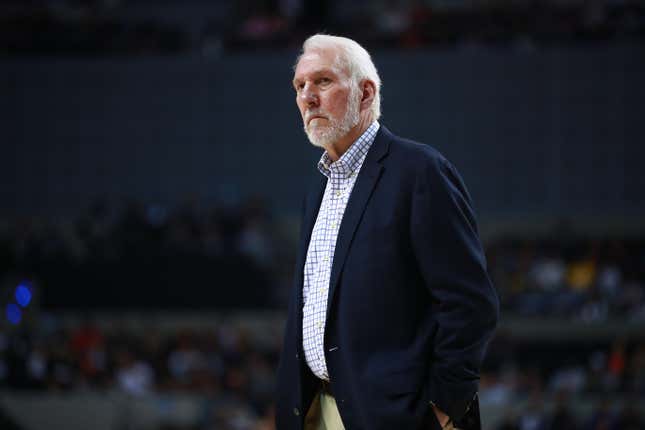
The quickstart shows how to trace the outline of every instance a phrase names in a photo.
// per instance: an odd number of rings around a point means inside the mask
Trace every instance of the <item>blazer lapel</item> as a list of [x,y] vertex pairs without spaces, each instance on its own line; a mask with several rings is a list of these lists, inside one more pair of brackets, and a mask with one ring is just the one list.
[[331,306],[335,289],[343,269],[346,257],[352,242],[356,229],[360,222],[366,206],[382,172],[383,168],[380,161],[388,152],[391,134],[382,124],[362,166],[346,207],[338,234],[331,273],[327,307],[327,317]]
[[300,311],[302,311],[302,298],[303,278],[304,276],[303,271],[308,248],[313,228],[319,209],[326,184],[327,178],[320,173],[318,180],[311,188],[306,197],[301,229],[300,240],[296,262],[296,273],[295,275],[296,283],[295,287],[297,292],[298,301],[297,301]]

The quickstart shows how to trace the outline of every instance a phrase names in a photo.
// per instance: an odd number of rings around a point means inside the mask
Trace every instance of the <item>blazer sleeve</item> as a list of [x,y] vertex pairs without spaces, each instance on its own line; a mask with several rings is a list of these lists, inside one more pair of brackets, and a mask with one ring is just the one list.
[[442,158],[436,157],[417,173],[411,208],[411,240],[416,261],[424,281],[436,304],[433,310],[436,319],[437,329],[433,347],[434,354],[426,387],[427,398],[443,411],[454,421],[460,420],[466,413],[477,393],[480,368],[488,341],[491,337],[499,316],[499,303],[497,295],[487,273],[485,256],[479,239],[474,215],[466,188],[455,168]]

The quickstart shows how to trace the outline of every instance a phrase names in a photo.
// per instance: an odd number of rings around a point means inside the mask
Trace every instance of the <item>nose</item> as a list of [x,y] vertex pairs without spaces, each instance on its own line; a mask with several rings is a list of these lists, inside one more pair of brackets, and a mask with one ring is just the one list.
[[308,82],[301,91],[299,96],[301,101],[305,106],[310,107],[317,107],[319,103],[319,99],[317,94],[312,86]]

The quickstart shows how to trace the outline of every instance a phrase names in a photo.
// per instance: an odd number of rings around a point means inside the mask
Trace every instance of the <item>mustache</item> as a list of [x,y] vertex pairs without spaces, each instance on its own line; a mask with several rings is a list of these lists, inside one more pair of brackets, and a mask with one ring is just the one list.
[[322,111],[308,111],[305,116],[305,122],[307,123],[312,119],[316,117],[321,117],[328,118],[328,116]]

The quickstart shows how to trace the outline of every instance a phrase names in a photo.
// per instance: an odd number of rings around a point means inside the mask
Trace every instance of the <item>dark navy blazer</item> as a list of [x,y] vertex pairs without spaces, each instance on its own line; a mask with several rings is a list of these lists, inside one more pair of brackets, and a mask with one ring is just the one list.
[[[346,208],[337,240],[330,282],[324,344],[331,386],[343,423],[348,430],[401,430],[439,427],[429,405],[431,401],[455,420],[471,420],[463,426],[479,428],[477,392],[480,367],[487,344],[497,323],[499,308],[498,298],[489,278],[469,196],[455,168],[432,147],[396,137],[382,125],[361,169]],[[307,366],[302,348],[303,270],[309,241],[327,180],[321,174],[305,201],[301,234],[277,383],[276,420],[278,430],[302,429],[304,418],[320,383]]]

